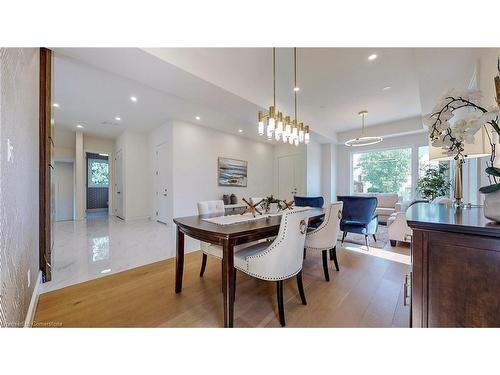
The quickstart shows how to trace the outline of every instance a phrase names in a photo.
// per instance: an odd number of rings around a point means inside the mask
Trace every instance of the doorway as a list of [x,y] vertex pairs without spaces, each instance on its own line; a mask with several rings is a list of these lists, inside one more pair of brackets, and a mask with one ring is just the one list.
[[55,221],[66,221],[74,219],[74,162],[65,162],[57,161],[55,164]]
[[162,161],[168,160],[168,143],[164,143],[156,146],[155,174],[156,176],[155,182],[156,194],[156,203],[157,211],[156,213],[157,221],[168,225],[171,221],[170,215],[168,190],[169,180],[169,176],[170,174],[166,163],[162,163]]
[[124,218],[124,203],[123,198],[124,200],[123,181],[123,154],[121,149],[116,152],[115,159],[115,189],[116,193],[115,200],[115,215],[119,218],[123,220]]
[[87,218],[107,216],[109,208],[109,179],[110,181],[109,155],[104,153],[94,153],[86,152],[86,173],[87,177],[86,184],[86,206]]

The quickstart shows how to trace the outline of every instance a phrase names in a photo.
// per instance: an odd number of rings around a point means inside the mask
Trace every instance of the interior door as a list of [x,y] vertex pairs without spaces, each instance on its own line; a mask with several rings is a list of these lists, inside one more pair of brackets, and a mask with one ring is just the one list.
[[168,143],[163,143],[165,144],[158,145],[156,149],[156,187],[157,217],[157,221],[167,224],[171,223],[170,222],[169,213],[168,180],[169,179],[168,172],[167,163],[161,161],[168,161]]
[[278,158],[278,198],[290,200],[296,195],[300,195],[304,194],[304,175],[305,177],[303,159],[302,155],[289,155]]
[[115,202],[115,215],[120,218],[124,220],[123,204],[124,206],[123,179],[123,159],[122,150],[117,150],[115,158],[115,189],[116,193]]
[[69,162],[55,162],[55,179],[56,183],[55,200],[56,221],[60,221],[73,220],[73,215],[74,206],[73,208],[74,198],[73,187],[74,183],[73,168],[73,163]]

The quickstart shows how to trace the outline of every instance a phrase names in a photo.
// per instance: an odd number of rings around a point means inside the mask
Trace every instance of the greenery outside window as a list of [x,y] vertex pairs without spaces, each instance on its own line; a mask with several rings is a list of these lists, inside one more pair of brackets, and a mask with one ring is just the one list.
[[109,187],[109,164],[108,160],[100,159],[88,159],[88,188],[104,187]]
[[411,199],[412,195],[412,148],[400,148],[366,152],[354,153],[352,159],[353,193],[396,193],[406,199]]

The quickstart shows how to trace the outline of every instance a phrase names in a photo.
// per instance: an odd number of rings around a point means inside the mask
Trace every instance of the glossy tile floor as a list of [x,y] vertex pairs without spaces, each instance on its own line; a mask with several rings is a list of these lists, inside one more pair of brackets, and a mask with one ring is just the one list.
[[175,233],[173,227],[146,219],[138,220],[124,221],[115,217],[101,214],[92,214],[84,221],[65,221],[55,223],[55,236],[53,254],[52,281],[43,285],[43,293],[68,286],[169,258],[175,255]]

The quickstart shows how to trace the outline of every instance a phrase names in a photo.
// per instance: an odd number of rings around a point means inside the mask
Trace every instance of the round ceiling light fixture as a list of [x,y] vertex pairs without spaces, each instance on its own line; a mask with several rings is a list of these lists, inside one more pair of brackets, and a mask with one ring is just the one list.
[[368,137],[364,136],[364,130],[365,116],[369,113],[365,110],[359,112],[358,115],[362,117],[362,127],[360,136],[356,138],[352,139],[349,140],[345,142],[345,145],[351,147],[358,147],[371,145],[379,143],[383,141],[383,137],[372,137],[374,136]]

